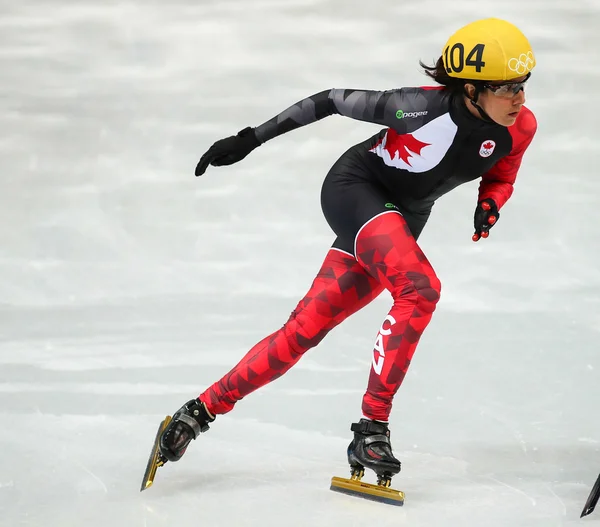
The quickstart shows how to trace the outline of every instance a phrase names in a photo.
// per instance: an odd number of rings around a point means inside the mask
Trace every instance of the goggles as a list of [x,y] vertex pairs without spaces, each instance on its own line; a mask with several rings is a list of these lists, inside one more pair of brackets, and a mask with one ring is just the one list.
[[490,90],[495,96],[503,98],[511,98],[518,94],[522,90],[524,89],[526,83],[531,76],[531,72],[529,72],[523,81],[517,82],[508,82],[500,84],[483,84],[483,88]]

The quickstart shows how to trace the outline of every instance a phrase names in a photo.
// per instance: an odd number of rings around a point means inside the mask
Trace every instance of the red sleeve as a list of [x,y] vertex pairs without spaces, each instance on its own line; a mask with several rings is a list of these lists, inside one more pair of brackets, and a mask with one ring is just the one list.
[[506,156],[502,158],[487,172],[483,174],[479,189],[479,201],[490,198],[494,200],[499,209],[506,203],[512,194],[514,184],[524,153],[533,139],[537,128],[537,123],[534,115],[528,108],[523,107],[516,121],[508,130],[512,137],[513,145],[511,152]]

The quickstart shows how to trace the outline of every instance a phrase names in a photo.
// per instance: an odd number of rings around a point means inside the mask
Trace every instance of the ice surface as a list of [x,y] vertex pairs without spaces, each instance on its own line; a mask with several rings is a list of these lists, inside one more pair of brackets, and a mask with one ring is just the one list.
[[[600,278],[597,224],[600,190],[596,101],[600,75],[600,2],[596,0],[357,2],[334,0],[106,1],[0,1],[0,166],[0,365],[0,526],[66,527],[286,525],[452,527],[556,526],[600,523],[600,511],[581,521],[578,516],[600,468],[599,376]],[[192,176],[198,158],[214,140],[263,122],[304,96],[332,87],[384,89],[425,83],[417,60],[434,61],[449,34],[468,21],[485,16],[502,16],[522,26],[537,51],[538,66],[528,89],[528,103],[539,119],[539,132],[524,161],[515,192],[488,241],[470,242],[476,183],[462,187],[439,201],[420,242],[443,282],[442,300],[399,393],[391,416],[394,448],[405,465],[394,486],[406,492],[406,506],[395,508],[332,493],[327,489],[331,475],[346,476],[345,450],[367,380],[373,341],[391,300],[385,295],[334,331],[283,378],[248,397],[192,446],[183,462],[160,469],[155,486],[140,495],[139,484],[159,420],[221,376],[257,341],[281,325],[308,287],[333,238],[320,212],[319,191],[323,176],[341,152],[380,128],[335,116],[272,141],[236,165]]]

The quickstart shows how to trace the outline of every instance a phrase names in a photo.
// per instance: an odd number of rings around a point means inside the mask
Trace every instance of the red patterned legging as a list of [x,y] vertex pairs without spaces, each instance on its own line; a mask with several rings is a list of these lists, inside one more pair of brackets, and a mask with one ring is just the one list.
[[376,298],[385,289],[391,292],[394,304],[384,321],[376,339],[372,364],[367,390],[363,399],[362,410],[364,417],[387,422],[391,410],[393,398],[403,380],[420,337],[431,318],[440,294],[440,283],[432,267],[418,246],[402,216],[395,211],[379,214],[362,227],[356,238],[356,259],[348,253],[334,249],[329,251],[316,278],[307,294],[299,303],[284,326],[255,345],[232,370],[199,396],[213,414],[223,414],[231,410],[236,402],[258,388],[280,377],[298,361],[307,350],[317,345],[331,329]]

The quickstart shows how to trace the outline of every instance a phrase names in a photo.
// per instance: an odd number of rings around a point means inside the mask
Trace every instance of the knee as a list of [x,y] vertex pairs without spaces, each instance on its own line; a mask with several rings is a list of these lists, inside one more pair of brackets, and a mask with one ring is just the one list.
[[315,313],[310,309],[304,309],[299,305],[291,314],[284,326],[283,330],[287,338],[292,349],[298,353],[302,353],[318,345],[329,332],[331,328],[326,318]]
[[406,273],[407,284],[403,291],[404,292],[410,291],[410,296],[421,312],[432,313],[435,309],[441,294],[441,283],[434,271],[431,269],[426,272],[410,272]]
[[422,311],[430,312],[434,311],[440,298],[441,292],[441,282],[435,273],[432,268],[427,274],[423,274],[413,282],[418,295],[418,304],[421,308]]

